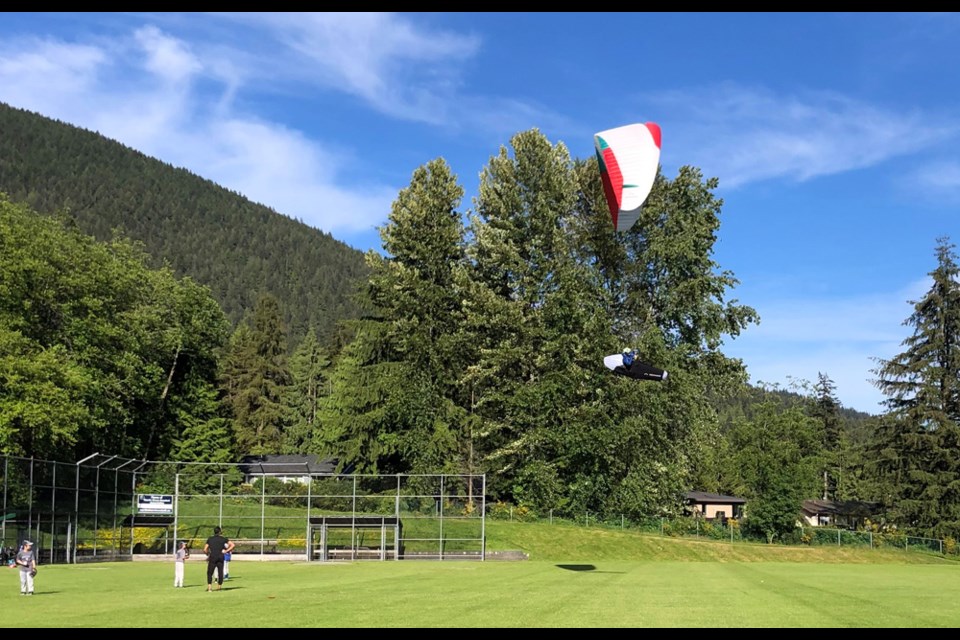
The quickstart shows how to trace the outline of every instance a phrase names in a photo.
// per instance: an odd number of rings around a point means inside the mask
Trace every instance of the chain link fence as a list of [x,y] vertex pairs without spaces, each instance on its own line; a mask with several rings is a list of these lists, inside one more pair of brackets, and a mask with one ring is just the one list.
[[[539,522],[635,531],[667,537],[693,538],[740,543],[771,543],[764,537],[749,533],[748,520],[730,518],[710,520],[694,516],[652,516],[633,518],[623,515],[609,516],[587,513],[574,518],[556,515],[551,511],[541,515],[525,507],[499,503],[490,503],[488,518],[494,521],[501,520],[528,522]],[[805,526],[797,526],[792,534],[773,544],[792,545],[903,549],[907,551],[931,553],[954,557],[960,556],[960,547],[955,540],[912,536],[895,531],[854,530],[830,527]]]
[[[486,559],[486,519],[547,522],[636,531],[668,537],[690,537],[731,542],[767,543],[766,539],[750,535],[746,520],[655,516],[636,518],[585,513],[575,518],[536,513],[523,506],[487,502],[485,475],[410,475],[306,474],[293,478],[272,473],[263,464],[256,479],[243,474],[244,463],[214,464],[142,461],[97,454],[72,464],[9,456],[0,457],[3,473],[0,552],[8,560],[24,539],[31,539],[42,563],[65,563],[106,560],[128,560],[139,554],[172,554],[179,539],[198,550],[217,525],[236,543],[239,556],[298,557],[310,560]],[[951,556],[960,555],[956,541],[912,536],[894,531],[853,530],[803,526],[777,544],[898,549]]]
[[310,560],[485,559],[485,476],[445,474],[399,475],[330,474],[308,473],[272,472],[269,464],[258,464],[256,477],[245,474],[247,463],[219,464],[160,462],[124,459],[98,454],[72,464],[14,457],[0,457],[4,473],[0,530],[0,546],[8,558],[29,537],[42,563],[66,563],[131,559],[137,555],[172,554],[178,541],[186,541],[191,548],[199,550],[216,526],[237,545],[237,556],[304,558]]

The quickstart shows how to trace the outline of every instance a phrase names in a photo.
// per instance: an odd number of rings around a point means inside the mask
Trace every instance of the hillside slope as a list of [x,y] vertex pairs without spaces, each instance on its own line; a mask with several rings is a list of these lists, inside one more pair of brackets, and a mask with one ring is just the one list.
[[486,524],[487,548],[492,551],[521,550],[529,555],[530,560],[563,561],[598,561],[602,560],[724,562],[806,562],[829,563],[956,563],[936,554],[882,548],[817,546],[805,547],[738,542],[734,543],[703,539],[681,538],[653,535],[633,530],[620,530],[562,524],[509,522],[488,520]]
[[247,199],[197,175],[149,157],[102,135],[0,103],[0,191],[46,215],[66,211],[83,232],[104,240],[116,229],[142,243],[157,265],[168,262],[178,275],[187,275],[207,286],[234,324],[252,307],[261,292],[270,292],[279,299],[294,343],[313,325],[321,335],[331,331],[338,320],[358,314],[351,296],[358,281],[366,272],[362,253],[318,230]]

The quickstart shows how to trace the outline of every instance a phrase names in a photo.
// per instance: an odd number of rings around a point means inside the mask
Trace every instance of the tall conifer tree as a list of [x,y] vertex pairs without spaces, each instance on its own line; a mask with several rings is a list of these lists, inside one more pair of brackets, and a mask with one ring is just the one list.
[[364,292],[369,315],[356,324],[356,338],[347,346],[333,373],[331,397],[323,403],[323,427],[313,446],[366,470],[427,472],[460,471],[457,460],[466,429],[460,378],[467,360],[457,347],[462,299],[456,272],[462,269],[464,229],[458,207],[464,193],[445,161],[438,158],[415,170],[409,186],[401,191],[381,232],[386,256],[371,251],[366,258],[372,275]]
[[265,293],[258,300],[250,317],[234,332],[224,371],[224,383],[227,401],[232,411],[234,432],[241,455],[279,453],[282,448],[281,440],[284,428],[283,393],[291,381],[286,360],[287,347],[285,330],[277,298]]
[[311,327],[291,357],[290,362],[291,384],[287,389],[284,400],[288,415],[288,425],[284,435],[284,452],[289,453],[304,453],[308,451],[313,438],[313,433],[320,423],[318,415],[321,398],[329,393],[329,377],[331,362],[326,350],[317,339],[315,331]]
[[836,498],[837,484],[837,478],[839,474],[841,434],[840,404],[835,395],[835,385],[827,374],[819,372],[817,382],[814,386],[814,402],[812,410],[812,414],[822,428],[825,466],[822,472],[823,483],[822,490],[822,498],[826,500]]
[[889,499],[894,517],[900,524],[920,534],[937,537],[960,536],[960,431],[957,421],[960,417],[960,285],[955,247],[945,236],[937,239],[936,250],[937,266],[930,274],[933,285],[920,300],[912,303],[914,311],[903,324],[913,327],[913,333],[903,341],[904,351],[887,360],[878,359],[876,386],[889,398],[885,402],[889,412],[873,448],[880,474],[897,474],[899,481],[891,486],[894,493]]

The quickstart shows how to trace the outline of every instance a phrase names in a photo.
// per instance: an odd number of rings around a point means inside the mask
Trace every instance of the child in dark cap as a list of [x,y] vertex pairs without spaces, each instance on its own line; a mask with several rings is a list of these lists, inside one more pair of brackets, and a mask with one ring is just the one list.
[[15,565],[20,571],[20,591],[21,595],[25,595],[32,596],[34,592],[34,578],[36,574],[36,561],[33,549],[33,543],[29,540],[24,540],[21,548],[16,555],[15,560]]

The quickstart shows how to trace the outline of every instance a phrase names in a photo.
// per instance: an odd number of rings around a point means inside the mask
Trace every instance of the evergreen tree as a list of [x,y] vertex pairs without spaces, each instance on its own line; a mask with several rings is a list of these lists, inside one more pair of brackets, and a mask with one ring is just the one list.
[[204,380],[191,380],[188,388],[187,401],[174,409],[182,430],[171,451],[172,460],[205,464],[185,465],[180,469],[180,491],[184,493],[198,493],[219,491],[221,484],[220,474],[225,474],[225,486],[231,486],[240,480],[240,473],[235,464],[240,458],[235,449],[229,421],[221,415],[221,406],[216,388]]
[[269,294],[263,294],[258,300],[251,317],[234,332],[224,371],[225,396],[233,416],[233,427],[240,455],[277,453],[282,450],[282,439],[285,414],[282,396],[291,381],[286,361],[287,346],[285,330],[277,299]]
[[583,441],[582,423],[596,416],[586,406],[597,402],[603,337],[607,336],[598,286],[591,274],[577,259],[568,229],[577,199],[577,185],[567,149],[563,144],[552,145],[538,130],[517,133],[483,171],[471,227],[474,242],[470,247],[471,272],[464,328],[477,357],[466,378],[474,397],[473,409],[482,421],[485,437],[482,445],[487,464],[495,473],[494,491],[542,510],[559,507],[568,497],[568,474],[576,474],[576,461],[569,457]]
[[403,459],[398,441],[397,425],[405,423],[411,403],[416,401],[413,384],[417,380],[403,364],[385,357],[383,347],[388,344],[386,324],[371,317],[353,323],[356,334],[342,349],[330,375],[331,393],[320,400],[320,428],[314,431],[309,450],[320,455],[338,458],[341,468],[351,464],[357,473],[398,473],[407,471],[410,467]]
[[386,256],[371,252],[366,256],[371,275],[364,295],[371,314],[358,323],[356,338],[345,350],[333,374],[333,394],[323,405],[323,429],[314,446],[319,450],[368,469],[423,472],[458,471],[459,443],[468,436],[460,377],[466,360],[457,348],[462,299],[456,272],[462,269],[464,231],[458,207],[464,193],[446,163],[438,158],[415,170],[409,186],[401,191],[393,204],[387,225],[380,229]]
[[289,453],[304,453],[308,451],[313,438],[313,433],[319,424],[318,414],[321,398],[329,393],[329,375],[331,362],[326,350],[317,339],[314,329],[310,328],[290,359],[290,369],[292,384],[288,387],[285,397],[285,405],[289,412],[285,434],[284,452]]
[[831,453],[825,454],[831,461],[831,479],[835,488],[832,497],[837,500],[843,501],[852,500],[874,502],[878,504],[881,502],[869,476],[865,471],[866,462],[864,445],[856,442],[846,430],[841,430],[836,447]]
[[841,427],[840,404],[835,395],[835,385],[826,373],[818,372],[818,380],[814,387],[814,400],[812,410],[812,415],[822,427],[823,437],[824,458],[826,465],[822,473],[823,482],[822,496],[824,500],[835,498],[837,490],[836,478],[840,460],[840,447]]
[[960,429],[960,288],[956,253],[948,238],[940,237],[936,247],[937,266],[930,274],[934,283],[921,300],[913,302],[914,311],[903,324],[913,327],[913,333],[903,341],[904,351],[887,360],[878,359],[875,384],[887,397],[888,417],[871,448],[877,455],[877,468],[880,473],[896,475],[895,490],[891,491],[892,513],[900,524],[920,534],[940,537],[960,535]]

